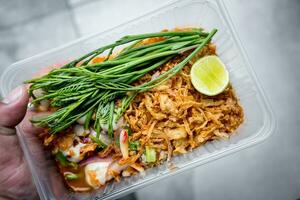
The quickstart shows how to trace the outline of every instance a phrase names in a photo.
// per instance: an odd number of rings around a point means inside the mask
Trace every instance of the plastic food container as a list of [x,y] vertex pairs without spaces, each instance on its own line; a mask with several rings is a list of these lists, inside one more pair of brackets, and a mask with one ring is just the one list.
[[174,157],[171,161],[173,167],[170,167],[170,163],[166,163],[158,167],[147,170],[145,172],[129,178],[125,178],[119,183],[112,183],[103,188],[90,193],[73,193],[63,186],[61,178],[57,172],[54,163],[45,151],[42,155],[36,151],[36,148],[43,148],[30,145],[34,137],[28,137],[18,126],[18,135],[35,183],[41,199],[108,199],[115,198],[135,190],[139,188],[169,176],[188,170],[229,154],[236,152],[264,141],[272,132],[275,126],[275,119],[271,109],[259,84],[242,46],[236,34],[229,16],[222,1],[210,0],[189,0],[187,1],[176,1],[144,16],[117,27],[86,38],[83,38],[59,48],[35,56],[16,63],[6,69],[1,78],[1,92],[3,96],[7,95],[13,88],[20,84],[25,80],[31,78],[35,72],[47,66],[65,62],[66,61],[88,52],[100,46],[114,41],[125,35],[158,31],[168,28],[183,27],[189,26],[198,27],[202,27],[209,31],[213,28],[217,28],[219,32],[214,36],[213,41],[217,46],[217,52],[219,56],[227,66],[230,74],[230,79],[236,91],[245,112],[245,121],[232,137],[228,140],[213,141],[206,144],[190,153]]

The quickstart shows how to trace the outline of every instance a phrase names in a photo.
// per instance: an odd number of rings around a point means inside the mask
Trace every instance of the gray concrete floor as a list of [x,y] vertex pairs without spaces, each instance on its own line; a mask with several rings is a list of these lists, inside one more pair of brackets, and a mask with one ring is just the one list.
[[[286,199],[300,199],[300,107],[297,102],[300,97],[300,85],[299,81],[300,73],[300,1],[295,0],[285,1],[275,0],[255,1],[239,0],[227,0],[226,4],[236,26],[237,31],[248,53],[251,62],[270,100],[278,121],[277,131],[265,143],[221,159],[174,177],[169,178],[137,191],[136,196],[140,199],[200,199],[207,200],[228,199],[232,200],[239,199],[273,199],[277,200]],[[115,0],[15,0],[6,1],[0,0],[0,58],[1,62],[0,73],[10,64],[16,61],[73,40],[81,36],[100,31],[116,25],[149,11],[168,1],[151,0],[145,1],[131,0],[127,1]],[[115,17],[111,18],[109,13],[118,13]],[[132,195],[126,199],[133,199]]]

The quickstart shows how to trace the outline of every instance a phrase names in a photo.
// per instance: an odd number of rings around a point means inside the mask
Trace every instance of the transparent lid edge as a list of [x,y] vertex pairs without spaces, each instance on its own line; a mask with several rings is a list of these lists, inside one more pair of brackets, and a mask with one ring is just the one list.
[[224,0],[217,0],[216,2],[221,9],[220,9],[221,13],[223,16],[223,18],[228,25],[237,46],[240,51],[241,55],[248,67],[247,68],[249,72],[251,75],[250,77],[252,78],[258,93],[259,93],[258,97],[260,101],[263,105],[262,108],[265,112],[264,121],[268,120],[270,124],[266,126],[265,124],[263,128],[263,130],[266,132],[260,136],[263,137],[259,140],[263,141],[269,137],[276,129],[277,125],[277,120],[268,98],[254,70],[250,61],[247,53],[237,33],[233,22],[227,8],[225,2],[224,4]]

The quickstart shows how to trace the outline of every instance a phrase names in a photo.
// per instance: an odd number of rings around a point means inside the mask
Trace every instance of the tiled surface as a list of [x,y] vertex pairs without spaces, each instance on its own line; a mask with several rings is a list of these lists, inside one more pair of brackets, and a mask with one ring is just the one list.
[[[228,0],[227,5],[241,39],[244,44],[256,72],[271,102],[278,120],[278,131],[263,144],[197,168],[186,173],[166,179],[138,191],[136,196],[140,199],[150,200],[157,199],[201,199],[205,200],[228,199],[295,199],[300,198],[300,148],[299,144],[300,138],[300,109],[298,103],[300,96],[299,92],[300,62],[300,2],[296,0],[287,1],[271,0],[262,1]],[[124,1],[118,0],[50,0],[46,1],[30,0],[25,1],[19,0],[2,1],[0,8],[0,74],[4,67],[17,60],[65,43],[79,36],[101,31],[105,29],[119,24],[156,8],[163,1],[153,0],[144,1],[132,0]],[[16,12],[8,13],[3,11],[10,10],[10,6],[18,8]],[[48,13],[47,17],[42,13]]]
[[27,1],[21,0],[1,0],[0,3],[0,29],[7,28],[12,26],[16,26],[20,24],[27,23],[35,19],[40,18],[48,14],[56,12],[62,10],[66,9],[67,6],[66,1],[62,0],[25,0]]
[[11,64],[15,59],[15,55],[17,46],[15,41],[14,38],[15,38],[13,33],[11,31],[7,30],[0,30],[0,58],[1,62],[0,69],[0,74],[4,69],[4,68]]
[[94,1],[78,7],[73,8],[74,17],[79,29],[80,34],[85,35],[93,33],[100,32],[109,28],[114,27],[132,19],[142,15],[151,11],[171,1],[169,0],[162,1],[160,0],[152,0],[148,1],[134,0],[128,0],[124,1],[120,0],[102,0],[98,1]]
[[73,27],[72,20],[69,12],[65,11],[61,11],[45,18],[38,20],[33,21],[30,23],[13,28],[12,31],[16,37],[17,48],[16,51],[16,60],[27,58],[36,54],[64,44],[73,40],[78,37]]
[[28,0],[26,1],[16,0],[10,1],[1,1],[0,10],[0,56],[1,60],[0,73],[2,73],[4,69],[14,62],[31,56],[36,54],[66,43],[67,42],[75,39],[78,35],[73,26],[73,20],[67,6],[67,2],[59,0],[47,1],[49,0]]

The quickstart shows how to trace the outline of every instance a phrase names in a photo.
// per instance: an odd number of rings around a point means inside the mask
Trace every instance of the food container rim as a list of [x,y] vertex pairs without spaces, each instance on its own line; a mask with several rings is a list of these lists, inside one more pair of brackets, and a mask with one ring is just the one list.
[[[228,27],[232,37],[245,63],[250,76],[252,78],[258,93],[258,98],[264,113],[264,125],[255,136],[248,140],[241,142],[233,148],[226,149],[219,152],[213,152],[199,163],[197,159],[187,164],[182,166],[178,169],[176,171],[164,173],[159,176],[152,177],[141,183],[132,184],[129,188],[124,188],[117,191],[113,191],[110,193],[105,195],[105,198],[112,198],[116,195],[129,193],[133,189],[137,189],[155,182],[156,180],[183,172],[187,170],[206,163],[232,153],[265,141],[274,131],[277,127],[277,121],[268,99],[265,94],[265,92],[261,86],[256,74],[253,69],[242,43],[238,37],[232,21],[226,6],[223,0],[190,0],[186,1],[182,0],[173,0],[168,3],[143,15],[116,26],[103,31],[85,36],[61,46],[52,49],[28,58],[14,63],[3,72],[0,79],[0,87],[2,96],[6,96],[9,92],[8,88],[4,87],[6,76],[15,70],[18,70],[22,64],[35,60],[47,55],[57,52],[86,40],[117,29],[128,26],[131,23],[139,21],[144,18],[153,15],[163,9],[178,3],[184,3],[180,5],[185,5],[197,2],[209,2],[215,4],[223,19]],[[41,199],[48,199],[52,197],[45,196],[47,192],[42,186],[36,173],[32,173],[34,181]],[[20,142],[23,149],[26,146],[25,141],[21,140]],[[30,156],[28,152],[24,152],[27,160],[30,160]],[[29,165],[31,172],[34,170],[33,166]],[[21,137],[19,133],[17,134]]]

